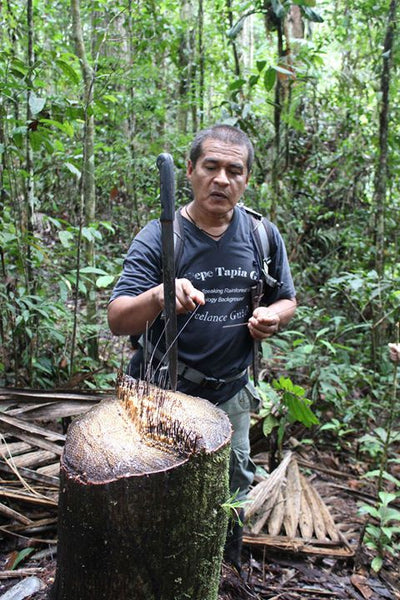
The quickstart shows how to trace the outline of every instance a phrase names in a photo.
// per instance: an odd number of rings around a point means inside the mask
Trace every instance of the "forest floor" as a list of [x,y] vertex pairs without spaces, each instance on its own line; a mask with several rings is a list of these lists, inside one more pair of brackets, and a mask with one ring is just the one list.
[[[357,457],[350,445],[346,448],[333,445],[320,437],[308,449],[296,452],[300,457],[307,459],[309,466],[305,471],[308,478],[328,507],[336,524],[354,552],[350,558],[337,558],[328,554],[316,556],[304,552],[285,551],[262,547],[245,546],[243,552],[243,569],[240,575],[228,565],[223,564],[220,583],[219,600],[328,600],[352,599],[357,600],[400,600],[400,559],[386,554],[380,574],[374,574],[370,568],[373,556],[360,541],[366,517],[359,514],[359,504],[373,500],[373,491],[370,485],[362,476],[370,468]],[[42,544],[33,551],[34,541],[26,543],[26,554],[18,565],[14,577],[9,570],[24,550],[22,540],[5,535],[0,538],[0,600],[16,599],[47,600],[55,575],[56,565],[55,544]],[[56,526],[54,518],[53,523],[46,533],[38,534],[56,540]],[[28,584],[33,577],[41,589],[30,593]],[[20,595],[7,595],[7,591],[17,592],[17,584],[23,588]],[[0,530],[4,530],[4,520],[2,516]],[[266,448],[256,448],[262,453]]]

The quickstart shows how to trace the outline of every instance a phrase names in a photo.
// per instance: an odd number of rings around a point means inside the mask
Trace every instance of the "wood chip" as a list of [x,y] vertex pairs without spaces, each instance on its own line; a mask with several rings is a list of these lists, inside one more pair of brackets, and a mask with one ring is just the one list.
[[49,462],[49,461],[53,461],[56,456],[53,452],[50,452],[46,450],[38,450],[36,451],[28,452],[22,455],[17,456],[12,458],[12,462],[17,468],[22,467],[26,467],[37,466],[42,465]]
[[30,525],[32,522],[32,520],[13,509],[7,506],[2,503],[0,503],[0,514],[2,514],[9,518],[10,518],[26,525]]
[[305,481],[302,489],[305,495],[305,500],[309,505],[312,517],[313,529],[316,538],[321,541],[326,540],[327,536],[327,533],[324,520],[321,514],[320,509],[318,497],[313,494],[312,486],[309,485],[307,481]]
[[5,441],[0,444],[0,458],[8,458],[11,456],[16,456],[23,453],[31,448],[31,444],[24,442],[12,442],[8,443]]
[[267,527],[268,527],[268,531],[271,536],[275,536],[279,534],[281,530],[283,522],[285,511],[285,507],[286,501],[283,495],[282,490],[280,490],[274,506],[269,517]]
[[306,478],[302,475],[300,475],[301,491],[301,498],[299,520],[299,527],[301,535],[304,539],[308,539],[312,537],[314,531],[312,513],[311,508],[307,500],[307,495],[305,489],[308,484]]
[[300,480],[300,474],[297,462],[294,458],[289,462],[287,469],[287,482],[284,490],[285,504],[285,510],[283,522],[287,537],[295,537],[299,520],[301,500],[302,490]]

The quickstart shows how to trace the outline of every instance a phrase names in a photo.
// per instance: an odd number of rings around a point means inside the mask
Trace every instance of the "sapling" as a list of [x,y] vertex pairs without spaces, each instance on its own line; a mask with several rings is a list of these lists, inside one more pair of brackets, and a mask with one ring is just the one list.
[[[389,449],[396,436],[393,430],[396,415],[398,411],[396,402],[397,396],[398,368],[400,361],[399,321],[396,325],[397,329],[397,342],[389,344],[390,358],[394,365],[392,391],[389,400],[389,411],[385,437],[383,443],[379,470],[367,473],[365,477],[377,477],[377,500],[374,507],[366,505],[361,506],[360,511],[375,519],[378,525],[373,525],[367,521],[360,539],[360,545],[365,535],[365,543],[367,547],[376,551],[377,555],[373,560],[371,566],[376,573],[381,569],[386,551],[395,556],[400,548],[400,544],[396,541],[396,537],[400,532],[400,511],[388,505],[400,497],[400,481],[386,470],[389,460]],[[388,480],[398,490],[390,493],[383,489],[383,480]]]

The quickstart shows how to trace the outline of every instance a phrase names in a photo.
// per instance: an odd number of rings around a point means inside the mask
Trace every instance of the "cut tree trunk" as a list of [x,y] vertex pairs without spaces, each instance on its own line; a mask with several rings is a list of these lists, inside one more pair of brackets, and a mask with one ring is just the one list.
[[123,375],[117,386],[117,398],[104,401],[74,421],[69,429],[61,464],[59,512],[58,561],[56,578],[51,597],[55,600],[109,600],[113,598],[123,600],[216,600],[227,524],[227,517],[222,507],[229,495],[228,474],[231,427],[226,414],[205,400],[165,391]]

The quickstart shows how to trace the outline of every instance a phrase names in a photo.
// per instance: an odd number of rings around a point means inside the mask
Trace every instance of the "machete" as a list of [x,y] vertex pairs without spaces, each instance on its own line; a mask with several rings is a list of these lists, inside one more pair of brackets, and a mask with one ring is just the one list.
[[174,164],[171,154],[163,153],[157,157],[157,164],[160,174],[160,195],[162,210],[160,218],[161,226],[162,254],[162,262],[164,298],[165,338],[168,369],[170,388],[175,392],[177,384],[177,328],[176,305],[175,278],[174,249],[174,233],[173,226],[175,214],[175,193]]

